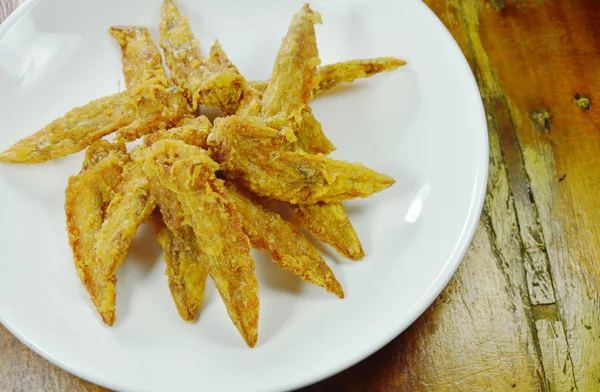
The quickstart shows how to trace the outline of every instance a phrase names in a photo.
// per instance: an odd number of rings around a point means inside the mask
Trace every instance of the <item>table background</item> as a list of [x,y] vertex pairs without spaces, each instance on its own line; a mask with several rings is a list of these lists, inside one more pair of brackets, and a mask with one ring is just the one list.
[[[600,0],[425,0],[450,30],[467,57],[478,82],[487,112],[490,142],[490,172],[488,192],[481,221],[468,254],[447,288],[417,322],[383,349],[361,363],[304,391],[344,390],[349,391],[600,391],[600,188]],[[37,356],[0,325],[0,391],[107,391],[69,374]],[[23,1],[0,0],[0,22]]]

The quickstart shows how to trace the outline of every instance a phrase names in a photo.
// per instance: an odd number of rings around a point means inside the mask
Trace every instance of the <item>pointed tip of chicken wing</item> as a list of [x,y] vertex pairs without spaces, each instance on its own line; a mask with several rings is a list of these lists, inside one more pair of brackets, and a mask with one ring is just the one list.
[[295,204],[333,203],[356,198],[366,198],[391,186],[395,182],[393,178],[370,169],[361,164],[335,160],[319,155],[310,155],[300,151],[289,151],[283,146],[281,133],[259,122],[236,116],[216,119],[214,129],[207,141],[215,159],[225,174],[239,180],[246,187],[257,195]]

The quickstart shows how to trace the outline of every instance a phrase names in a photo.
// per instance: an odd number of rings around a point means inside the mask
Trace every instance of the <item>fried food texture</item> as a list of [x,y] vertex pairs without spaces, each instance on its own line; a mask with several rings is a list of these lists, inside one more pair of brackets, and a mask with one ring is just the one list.
[[[302,226],[346,258],[357,260],[364,256],[363,248],[341,201],[369,196],[391,186],[395,180],[359,164],[331,159],[327,155],[336,149],[308,104],[316,96],[340,84],[398,68],[406,63],[391,57],[346,61],[321,67],[314,26],[321,23],[321,16],[306,3],[293,17],[275,59],[269,81],[246,82],[217,39],[204,56],[187,20],[172,0],[163,0],[159,26],[160,42],[169,71],[163,67],[163,59],[147,28],[138,26],[112,26],[109,31],[119,45],[126,90],[93,101],[71,110],[0,154],[0,162],[21,163],[41,163],[86,149],[80,173],[70,177],[65,192],[65,207],[68,235],[76,270],[103,322],[109,326],[115,323],[117,268],[122,264],[139,226],[148,221],[154,226],[157,239],[164,251],[169,289],[179,316],[186,322],[193,322],[204,299],[207,276],[212,278],[231,320],[250,348],[257,344],[260,301],[252,248],[268,253],[275,264],[343,299],[345,292],[327,263],[304,234]],[[201,106],[219,107],[226,117],[212,121],[200,114]],[[290,222],[270,207],[271,202],[291,211],[293,216]],[[129,150],[125,143],[143,138],[143,143]],[[114,142],[103,139],[110,135]]]
[[367,197],[392,185],[395,181],[390,177],[373,171],[360,164],[329,159],[321,155],[311,155],[300,152],[288,151],[282,148],[282,135],[274,129],[234,116],[216,120],[214,129],[208,139],[208,144],[213,152],[213,156],[227,176],[240,180],[245,187],[258,195],[296,204],[314,204],[320,202],[331,203],[359,197]]
[[171,140],[180,140],[187,144],[203,148],[206,148],[206,140],[212,129],[212,125],[206,116],[199,116],[194,118],[187,118],[180,123],[178,127],[172,128],[167,130],[163,130],[147,135],[144,140],[144,144],[149,147],[157,141],[166,139]]
[[401,66],[405,65],[406,61],[391,57],[378,57],[380,58],[352,60],[328,65],[320,67],[317,73],[314,94],[319,95],[328,90],[342,83],[350,83],[357,79],[370,77],[382,72],[394,70]]
[[309,107],[303,114],[302,121],[295,133],[298,141],[297,146],[302,150],[310,154],[323,154],[327,155],[335,150],[335,147],[325,134],[322,129],[321,123],[317,120],[310,109]]
[[302,120],[302,113],[306,104],[311,100],[317,66],[320,62],[317,47],[314,25],[321,22],[321,17],[319,13],[312,10],[306,3],[301,11],[294,15],[291,24],[279,50],[273,67],[271,79],[263,94],[261,115],[266,118],[278,115],[285,115],[291,123],[299,124]]
[[86,150],[84,160],[82,164],[82,171],[90,169],[113,153],[119,156],[127,157],[126,147],[124,143],[111,143],[105,140],[101,139],[91,144]]
[[348,217],[342,204],[338,203],[325,204],[324,202],[311,205],[292,205],[291,208],[294,215],[299,222],[310,230],[311,233],[320,240],[330,245],[344,257],[354,260],[358,260],[364,257],[365,254],[357,234]]
[[234,65],[230,62],[218,42],[214,45],[208,58],[204,57],[201,53],[199,44],[192,32],[186,18],[181,15],[173,0],[164,0],[162,7],[160,26],[161,46],[164,51],[167,65],[171,72],[171,78],[185,93],[191,102],[194,110],[200,105],[219,107],[225,114],[233,114],[237,110],[245,84],[245,80]]
[[[101,229],[109,206],[118,190],[122,181],[123,168],[129,163],[129,158],[118,146],[112,149],[104,143],[97,142],[92,151],[88,152],[82,171],[78,175],[70,177],[65,193],[65,209],[69,242],[73,252],[74,261],[77,273],[89,294],[92,301],[97,308],[101,308],[103,292],[102,280],[103,272],[97,268],[95,252],[96,236]],[[103,319],[107,324],[111,320],[108,314],[104,314]]]
[[204,151],[196,147],[187,145],[180,141],[162,140],[153,144],[150,153],[145,156],[144,170],[149,176],[158,179],[162,185],[177,194],[186,218],[194,230],[199,248],[202,252],[208,272],[215,283],[232,321],[250,347],[255,346],[258,336],[258,327],[259,307],[258,286],[249,240],[243,230],[233,203],[226,193],[223,182],[214,176],[218,166]]
[[18,142],[0,154],[0,162],[21,163],[39,163],[65,156],[82,150],[95,141],[118,130],[119,137],[125,141],[134,140],[147,133],[166,128],[181,118],[187,111],[187,104],[183,96],[164,85],[164,81],[153,79],[134,89],[95,100],[81,107],[75,108],[62,117],[55,120],[38,132]]
[[123,171],[123,182],[111,201],[106,211],[106,218],[96,236],[94,267],[98,279],[94,282],[97,298],[96,307],[104,322],[108,325],[113,325],[115,318],[116,284],[116,271],[123,261],[139,226],[149,217],[156,205],[155,199],[151,193],[149,181],[142,169],[141,162],[135,159],[126,165]]
[[282,219],[280,215],[267,209],[260,204],[253,195],[230,182],[226,182],[225,186],[228,194],[233,201],[240,216],[243,229],[248,236],[253,247],[269,253],[273,261],[282,268],[292,272],[308,282],[322,287],[341,298],[345,297],[343,289],[321,256],[299,231],[290,223]]
[[[319,66],[317,70],[312,94],[313,98],[343,83],[350,83],[358,79],[364,78],[368,78],[382,72],[394,70],[402,66],[406,65],[406,61],[392,57],[377,57],[379,58],[353,60],[345,61]],[[248,86],[256,91],[261,97],[269,84],[269,80],[264,81],[249,81]]]
[[135,87],[145,81],[155,78],[167,78],[162,63],[162,58],[157,48],[153,42],[148,29],[143,27],[135,26],[114,26],[109,29],[110,34],[116,39],[121,48],[122,54],[122,62],[123,72],[127,88]]
[[173,193],[159,184],[155,184],[154,192],[161,212],[157,212],[152,215],[151,221],[155,228],[157,239],[165,253],[166,271],[168,278],[169,289],[180,317],[187,322],[194,322],[197,310],[204,298],[207,271],[201,259],[201,254],[197,246],[196,238],[191,227],[185,224],[183,210]]

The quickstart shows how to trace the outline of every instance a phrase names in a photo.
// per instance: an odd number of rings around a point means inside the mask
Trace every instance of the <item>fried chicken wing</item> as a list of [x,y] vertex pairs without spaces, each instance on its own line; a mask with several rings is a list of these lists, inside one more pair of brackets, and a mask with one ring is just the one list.
[[343,290],[332,271],[320,255],[297,229],[290,223],[281,218],[278,214],[265,208],[248,192],[239,188],[231,182],[224,183],[228,194],[233,201],[240,216],[243,230],[248,236],[253,247],[259,250],[267,252],[271,255],[272,260],[282,268],[290,271],[299,276],[306,281],[322,287],[341,298],[345,297]]
[[237,110],[246,81],[236,68],[228,59],[218,42],[212,48],[208,59],[201,54],[199,44],[192,33],[186,18],[182,16],[173,0],[164,0],[162,7],[160,26],[161,40],[160,44],[164,51],[167,65],[171,72],[171,77],[178,86],[183,89],[191,102],[194,110],[200,105],[213,106],[219,107],[225,114],[232,114]]
[[184,217],[182,209],[174,194],[160,184],[156,184],[157,190],[153,189],[156,194],[158,204],[161,212],[153,214],[151,221],[156,229],[157,240],[165,251],[166,273],[168,277],[169,289],[180,317],[187,322],[194,322],[195,314],[204,297],[207,274],[206,268],[200,259],[201,254],[197,247],[196,238],[191,227],[183,223]]
[[302,122],[295,132],[298,142],[297,147],[310,154],[317,154],[321,153],[326,155],[334,151],[335,147],[323,132],[321,124],[314,116],[311,109],[307,106],[307,110],[303,113]]
[[321,22],[321,17],[319,13],[312,10],[306,3],[299,12],[295,14],[277,55],[272,72],[272,76],[263,94],[261,114],[265,119],[280,114],[285,115],[292,124],[299,124],[302,120],[302,114],[307,103],[311,100],[317,66],[319,61],[314,25]]
[[358,260],[364,257],[365,254],[357,234],[348,217],[342,204],[338,203],[324,204],[326,203],[318,203],[313,205],[292,205],[291,208],[294,215],[301,224],[308,228],[313,235],[322,241],[330,245],[340,253],[344,257],[354,260]]
[[[318,67],[315,79],[315,84],[313,90],[313,98],[342,83],[350,83],[357,79],[370,77],[382,72],[394,70],[401,66],[406,65],[404,60],[391,57],[381,57],[370,59],[362,59],[339,62]],[[248,86],[256,91],[261,97],[269,84],[269,80],[264,81],[248,81]]]
[[97,270],[98,279],[95,283],[97,298],[96,307],[104,322],[108,325],[113,325],[115,317],[116,283],[116,271],[123,261],[139,226],[149,217],[156,205],[156,201],[150,190],[149,180],[142,169],[141,162],[135,159],[124,168],[123,175],[123,182],[119,190],[109,204],[106,213],[106,218],[96,236],[95,256],[93,268]]
[[116,153],[126,158],[127,154],[126,147],[124,143],[111,143],[105,140],[101,139],[95,142],[94,142],[87,148],[82,166],[82,171],[87,170],[94,166],[106,158],[112,153]]
[[261,112],[262,108],[262,94],[251,88],[246,88],[243,93],[238,110],[237,110],[236,114],[242,116],[259,116]]
[[163,129],[167,129],[177,123],[180,119],[189,114],[190,109],[184,96],[177,88],[170,85],[167,80],[154,78],[141,83],[139,86],[126,91],[126,98],[130,99],[127,103],[134,106],[133,116],[130,119],[130,124],[118,130],[117,134],[117,138],[127,142],[135,140],[149,133]]
[[134,140],[147,133],[168,127],[188,112],[186,99],[179,93],[165,86],[165,80],[152,79],[134,89],[95,100],[81,107],[75,108],[62,117],[55,120],[38,132],[21,140],[0,154],[0,162],[23,163],[39,163],[65,156],[82,150],[95,141],[118,130],[119,137],[125,141]]
[[158,140],[170,139],[168,140],[181,140],[187,144],[203,148],[206,148],[206,140],[212,129],[212,125],[206,116],[199,116],[194,118],[187,118],[180,123],[178,127],[172,128],[167,130],[163,130],[146,135],[144,142],[145,146],[149,147]]
[[114,26],[109,29],[110,34],[116,39],[121,48],[123,71],[127,88],[131,88],[143,82],[153,78],[167,78],[162,63],[162,58],[150,35],[148,28],[136,26]]
[[360,164],[334,160],[320,155],[311,155],[301,152],[286,151],[282,146],[282,135],[275,130],[236,116],[216,119],[214,128],[207,141],[215,159],[228,177],[239,179],[245,187],[258,195],[296,204],[314,204],[318,202],[332,203],[359,197],[367,197],[392,185],[395,181],[390,177],[373,171]]
[[342,83],[349,83],[360,78],[367,78],[382,72],[394,70],[407,63],[403,60],[392,57],[380,57],[372,59],[363,59],[353,60],[327,65],[320,67],[317,73],[314,92],[315,96],[320,94]]
[[[112,150],[104,143],[97,144],[93,152],[89,152],[87,162],[79,174],[70,178],[65,193],[65,208],[69,243],[72,249],[76,271],[95,306],[100,309],[102,302],[102,287],[97,283],[102,281],[102,271],[98,268],[95,256],[96,234],[101,230],[105,217],[107,208],[121,184],[123,168],[129,161],[128,157],[118,146]],[[105,157],[103,151],[108,151]]]
[[258,291],[258,282],[255,274],[249,239],[243,231],[233,203],[227,195],[222,181],[214,177],[218,166],[203,150],[180,141],[162,140],[154,143],[145,159],[144,170],[150,177],[157,178],[163,186],[176,193],[184,212],[186,220],[192,226],[209,274],[212,278],[224,302],[231,319],[249,346],[253,347],[256,343],[258,335],[259,302]]

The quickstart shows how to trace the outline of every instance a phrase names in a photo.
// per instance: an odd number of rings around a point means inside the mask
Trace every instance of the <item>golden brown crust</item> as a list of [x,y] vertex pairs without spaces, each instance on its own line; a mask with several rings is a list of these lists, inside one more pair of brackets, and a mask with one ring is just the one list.
[[365,254],[357,234],[342,204],[338,203],[324,204],[326,203],[318,203],[313,205],[291,205],[291,209],[298,221],[308,229],[317,238],[333,247],[344,257],[354,260],[358,260],[364,257]]
[[311,99],[316,69],[320,61],[318,55],[314,24],[321,23],[321,17],[319,13],[312,10],[306,3],[299,12],[295,14],[277,55],[272,72],[272,76],[263,94],[261,116],[267,118],[283,114],[293,124],[300,124],[305,106]]
[[162,58],[157,48],[153,42],[149,32],[147,28],[138,26],[114,26],[109,29],[110,34],[116,39],[121,48],[122,54],[122,62],[123,72],[127,88],[131,88],[136,86],[145,81],[155,78],[167,78],[162,63]]
[[[207,274],[206,268],[201,260],[201,254],[197,247],[196,239],[191,227],[183,224],[183,211],[174,195],[161,195],[172,192],[156,183],[158,189],[157,198],[159,207],[164,214],[157,212],[153,215],[151,220],[156,230],[157,240],[165,251],[166,273],[168,277],[169,289],[180,317],[187,322],[193,322],[198,308],[204,298],[205,286]],[[164,216],[169,214],[169,225],[165,221]]]
[[125,167],[123,173],[123,182],[120,188],[111,201],[106,212],[106,218],[96,235],[95,256],[93,267],[98,278],[95,283],[97,301],[95,303],[99,314],[107,325],[112,325],[115,320],[116,278],[116,271],[125,258],[128,249],[134,237],[138,227],[148,218],[156,206],[156,202],[150,191],[149,181],[142,169],[140,162],[134,160]]
[[290,223],[281,218],[278,214],[265,208],[248,192],[230,182],[225,182],[227,193],[235,205],[236,209],[240,216],[243,229],[248,236],[253,247],[269,253],[273,261],[282,268],[292,272],[308,282],[322,287],[340,298],[344,298],[344,292],[333,272],[327,265],[321,256],[299,231]]
[[[90,165],[77,175],[70,178],[65,193],[65,208],[69,241],[72,250],[77,273],[95,305],[99,307],[101,303],[101,289],[96,283],[102,280],[102,272],[96,268],[95,250],[96,240],[96,234],[101,230],[105,217],[107,208],[121,184],[123,168],[128,162],[127,156],[120,151],[113,151],[94,165]],[[109,322],[111,318],[107,318],[104,322]]]
[[[315,84],[313,90],[313,98],[342,83],[350,83],[357,79],[366,78],[370,77],[382,72],[396,70],[398,67],[406,65],[406,61],[392,57],[379,57],[377,58],[352,60],[339,62],[318,67],[315,78]],[[269,84],[269,80],[264,81],[248,81],[248,87],[254,89],[261,97]]]
[[227,195],[221,180],[216,179],[215,175],[218,165],[209,158],[204,151],[196,147],[187,145],[180,141],[162,140],[154,143],[145,159],[144,170],[148,175],[159,180],[161,184],[175,193],[183,208],[186,220],[192,227],[208,271],[224,302],[231,319],[249,346],[253,347],[256,343],[258,335],[259,301],[258,292],[258,282],[255,274],[249,239],[243,231],[233,204]]
[[314,92],[315,96],[320,94],[342,83],[350,83],[357,79],[370,77],[382,72],[395,70],[399,67],[405,65],[406,61],[391,57],[380,57],[378,58],[353,60],[321,66],[317,72]]
[[101,139],[89,145],[86,151],[81,171],[87,170],[96,165],[101,161],[114,153],[121,156],[127,161],[127,153],[125,143],[111,143],[105,140]]
[[84,149],[95,141],[118,130],[118,136],[125,141],[134,140],[147,133],[168,127],[188,112],[186,100],[180,93],[165,86],[166,81],[153,79],[148,81],[134,89],[95,100],[81,107],[73,109],[63,116],[55,120],[38,132],[21,140],[0,154],[0,161],[15,163],[40,163],[74,153]]
[[303,114],[302,122],[295,132],[297,139],[297,147],[310,154],[324,154],[326,155],[332,152],[336,149],[332,143],[327,137],[323,131],[320,123],[314,116],[311,109],[307,106],[307,110]]
[[147,135],[144,139],[144,145],[149,147],[158,140],[170,139],[168,140],[181,140],[187,144],[203,148],[206,148],[206,140],[212,129],[212,125],[206,116],[199,116],[194,118],[186,118],[178,125],[180,126],[171,129],[158,131]]
[[245,84],[245,79],[231,63],[218,43],[215,43],[208,59],[201,55],[199,44],[192,33],[186,18],[181,15],[173,0],[164,0],[162,7],[160,26],[161,46],[164,50],[166,62],[171,72],[171,78],[185,93],[191,102],[194,110],[200,105],[219,107],[225,114],[233,114],[237,110]]
[[314,204],[318,202],[332,203],[359,197],[367,197],[392,185],[395,181],[390,177],[373,171],[360,164],[334,160],[320,155],[310,155],[300,152],[287,151],[283,146],[282,135],[273,129],[252,121],[234,116],[215,120],[215,126],[208,140],[213,156],[219,163],[222,170],[230,177],[239,179],[245,187],[258,195],[296,204]]

